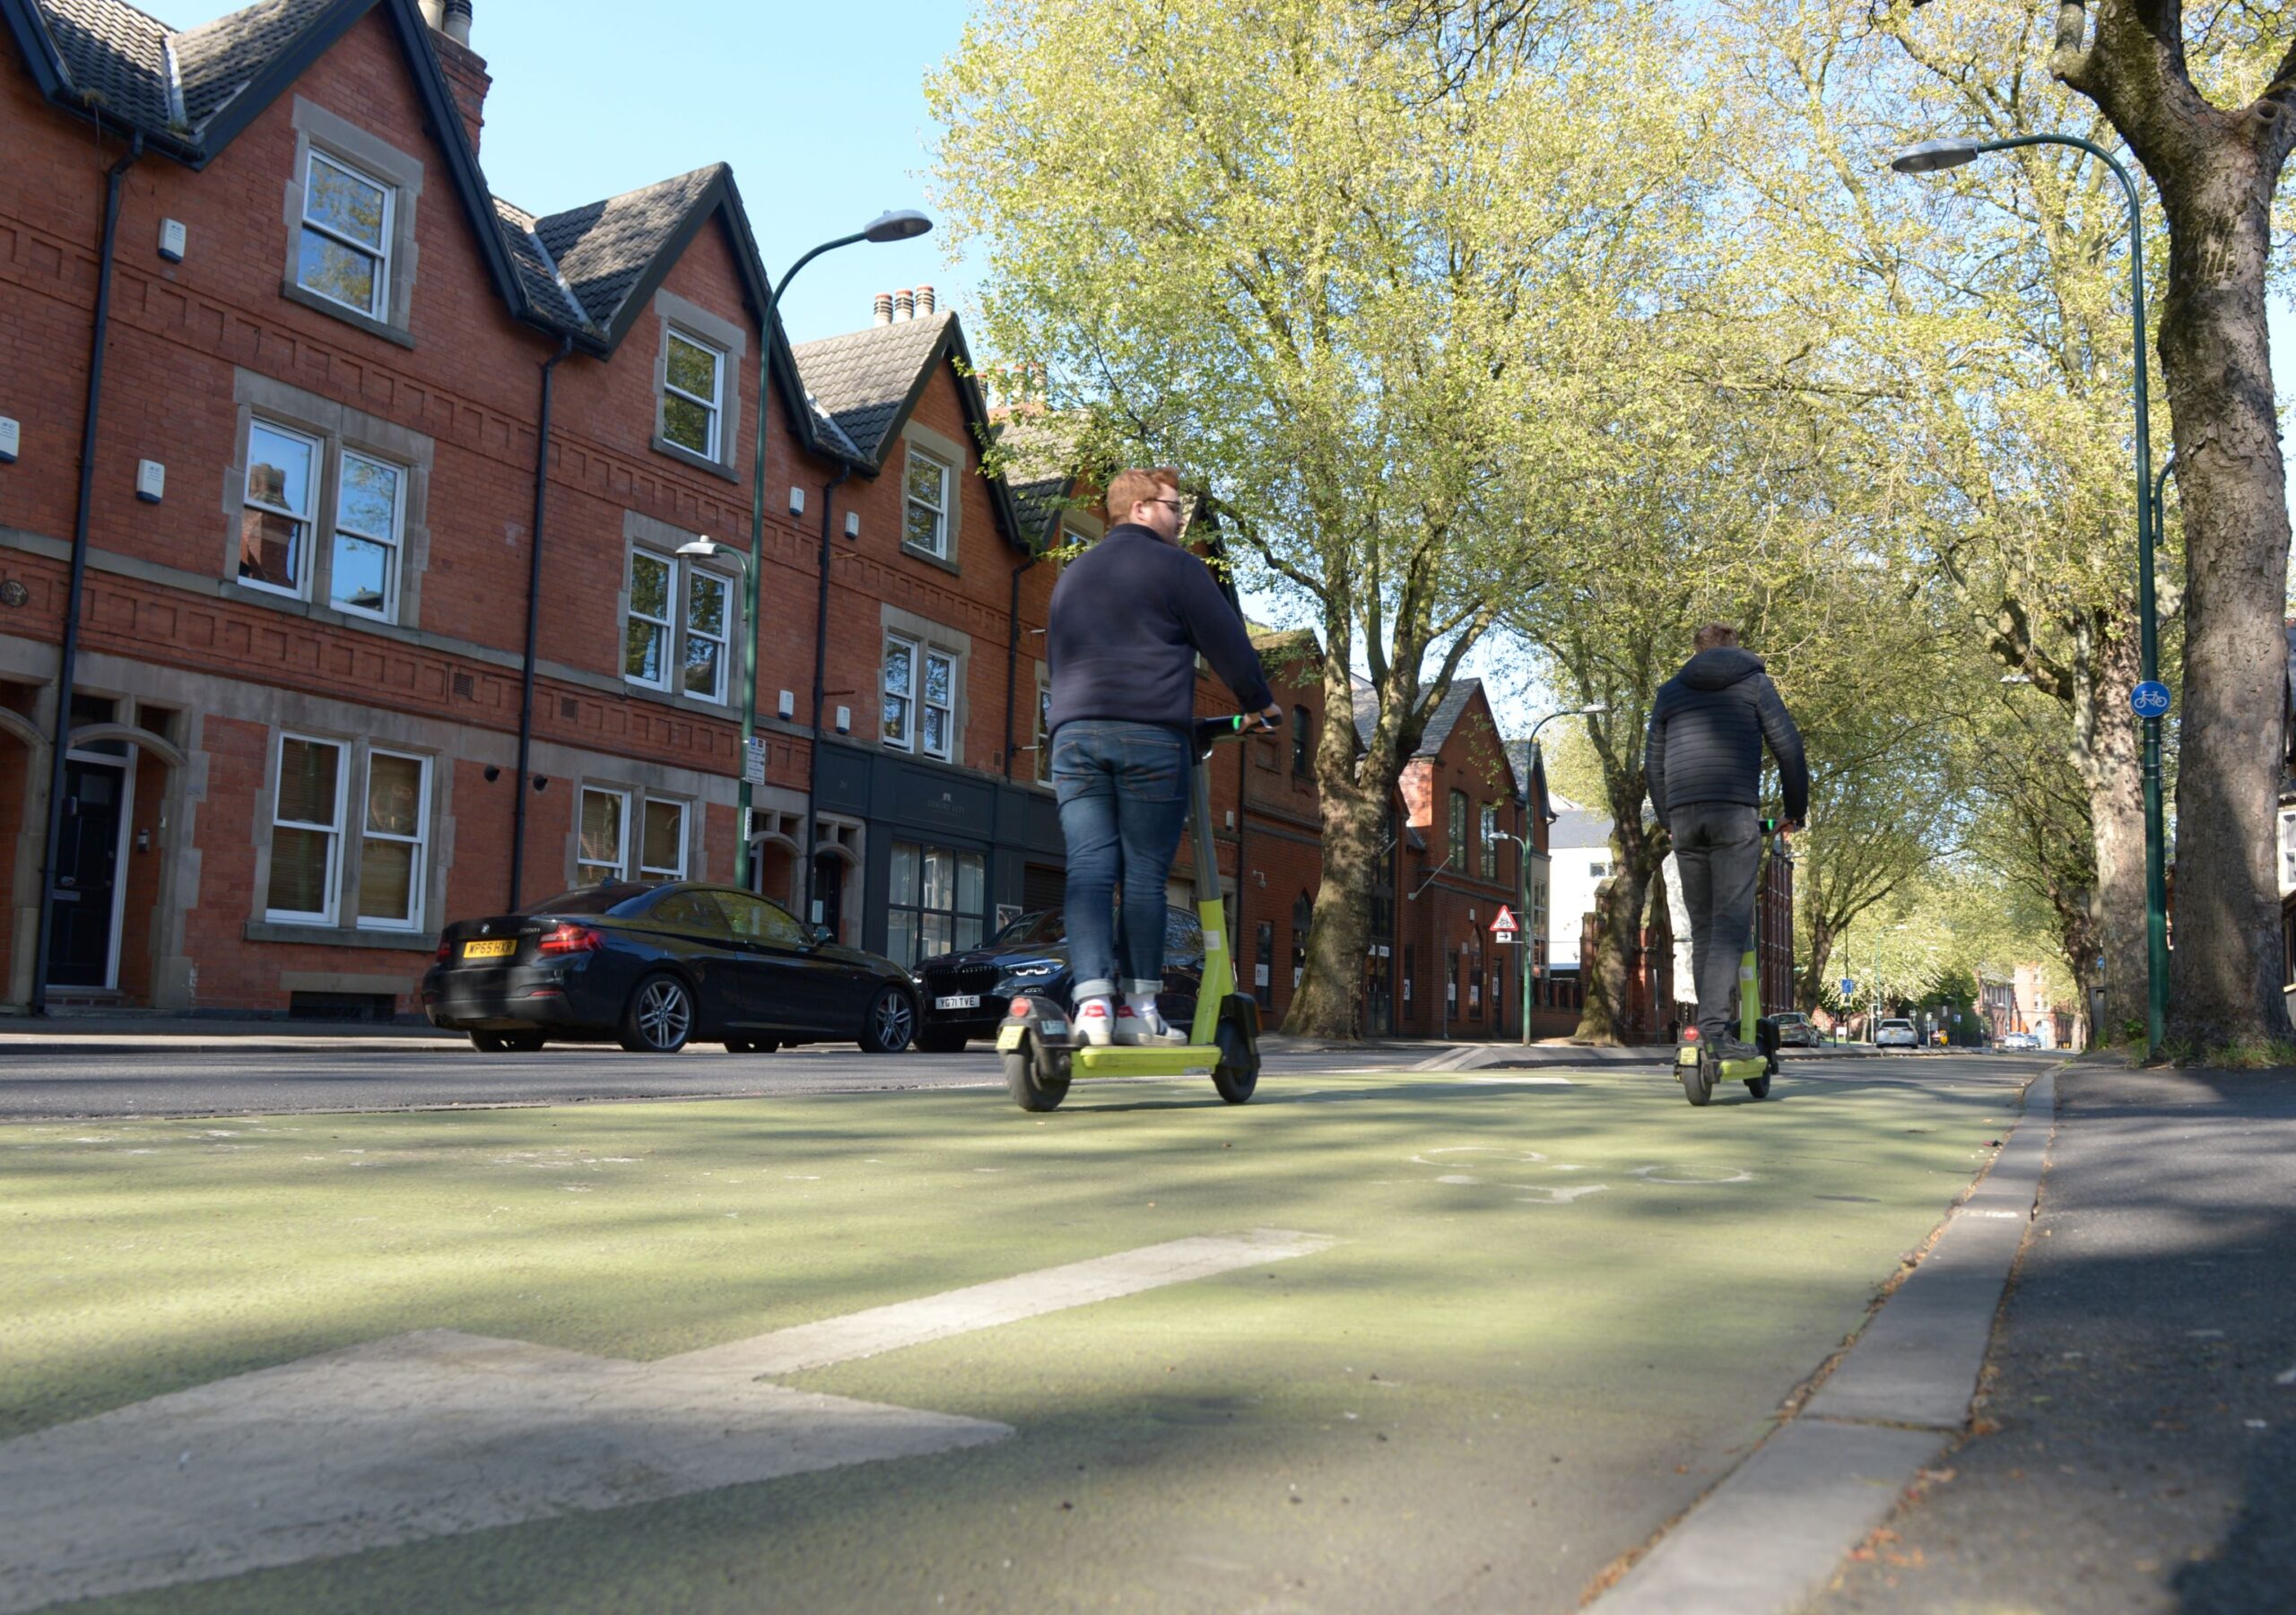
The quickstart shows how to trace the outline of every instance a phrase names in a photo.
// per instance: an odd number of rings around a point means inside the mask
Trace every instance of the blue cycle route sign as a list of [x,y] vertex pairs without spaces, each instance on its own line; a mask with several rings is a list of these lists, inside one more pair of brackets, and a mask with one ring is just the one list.
[[2138,683],[2132,690],[2129,699],[2132,711],[2140,717],[2157,717],[2164,716],[2171,706],[2171,692],[2165,684],[2158,681],[2148,680]]
[[1840,994],[1843,998],[1847,999],[1853,995],[1856,984],[1852,978],[1845,977],[1839,980]]

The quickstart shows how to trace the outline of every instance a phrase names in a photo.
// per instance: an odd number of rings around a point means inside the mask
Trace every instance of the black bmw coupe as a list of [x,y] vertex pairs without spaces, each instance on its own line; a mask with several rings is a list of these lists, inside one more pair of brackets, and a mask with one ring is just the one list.
[[[1012,996],[1023,992],[1040,994],[1065,1005],[1074,987],[1062,909],[1053,908],[1015,918],[982,948],[931,958],[919,962],[914,977],[920,1002],[917,1046],[927,1052],[957,1053],[971,1039],[994,1038]],[[1167,909],[1163,988],[1158,1004],[1168,1021],[1185,1028],[1193,1017],[1204,959],[1203,932],[1194,915],[1175,905]]]
[[691,1041],[721,1041],[731,1053],[770,1052],[784,1045],[854,1039],[867,1052],[893,1052],[908,1047],[917,1026],[916,994],[909,977],[890,959],[831,942],[826,929],[804,925],[779,905],[735,888],[682,882],[674,884],[609,883],[567,892],[514,914],[457,922],[442,931],[435,963],[422,980],[422,1001],[432,1024],[468,1033],[475,1047],[491,1052],[540,1049],[546,1041],[617,1041],[632,1052],[673,1053]]

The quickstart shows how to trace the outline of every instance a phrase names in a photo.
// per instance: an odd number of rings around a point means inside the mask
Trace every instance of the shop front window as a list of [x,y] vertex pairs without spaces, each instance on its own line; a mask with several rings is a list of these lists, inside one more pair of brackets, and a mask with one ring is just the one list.
[[898,840],[891,846],[887,895],[887,956],[907,969],[923,959],[980,946],[985,916],[985,863],[982,855]]

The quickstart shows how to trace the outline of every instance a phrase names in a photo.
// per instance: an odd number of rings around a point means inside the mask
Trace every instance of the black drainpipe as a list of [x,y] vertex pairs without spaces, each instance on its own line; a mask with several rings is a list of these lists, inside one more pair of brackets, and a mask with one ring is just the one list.
[[804,920],[809,927],[813,925],[816,898],[815,868],[818,847],[818,791],[824,739],[822,711],[825,691],[825,664],[831,587],[834,493],[851,474],[852,466],[846,463],[824,486],[822,512],[815,647],[813,672],[811,722],[812,739],[804,828]]
[[57,859],[62,827],[71,716],[90,530],[92,483],[117,225],[125,175],[144,154],[144,137],[135,134],[126,154],[108,170],[95,307],[68,586],[61,645],[30,1010],[36,1016],[47,1013],[47,985]]
[[555,367],[571,353],[573,337],[564,336],[559,350],[542,364],[537,454],[530,543],[528,589],[517,766],[514,779],[514,809],[508,910],[515,913],[520,907],[528,796],[532,788],[529,774],[536,671],[539,600]]

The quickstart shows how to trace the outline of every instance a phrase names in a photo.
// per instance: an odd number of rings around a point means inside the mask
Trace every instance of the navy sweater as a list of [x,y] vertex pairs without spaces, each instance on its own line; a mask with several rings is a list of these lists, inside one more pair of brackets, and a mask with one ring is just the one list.
[[1657,692],[1645,750],[1648,793],[1662,824],[1674,810],[1698,803],[1760,806],[1762,745],[1766,740],[1779,765],[1785,819],[1798,821],[1807,817],[1809,782],[1803,742],[1760,658],[1739,647],[1719,647],[1697,654]]
[[1139,524],[1119,524],[1065,570],[1053,593],[1046,644],[1050,683],[1049,732],[1070,721],[1098,718],[1187,728],[1194,719],[1195,656],[1200,651],[1248,711],[1265,709],[1274,699],[1242,621],[1202,560]]

